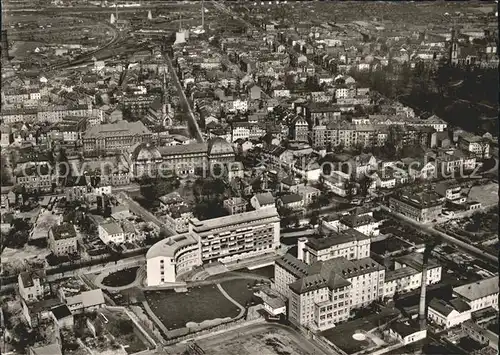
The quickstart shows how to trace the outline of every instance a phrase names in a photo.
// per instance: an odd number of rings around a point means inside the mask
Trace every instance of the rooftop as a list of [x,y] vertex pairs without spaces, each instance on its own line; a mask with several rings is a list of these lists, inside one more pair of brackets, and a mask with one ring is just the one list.
[[[423,263],[423,254],[421,253],[415,253],[417,252],[405,255],[395,258],[395,260],[401,264],[403,264],[412,268],[419,271],[422,271]],[[429,258],[428,263],[428,267],[429,269],[433,268],[438,267],[440,266],[438,262],[433,258]]]
[[72,314],[67,305],[60,305],[51,309],[51,311],[56,319],[58,320],[71,316]]
[[93,126],[85,132],[85,138],[102,138],[114,136],[135,135],[146,135],[151,133],[147,127],[140,121],[130,122],[122,120],[115,123],[106,124],[102,124]]
[[499,294],[499,276],[495,276],[490,278],[485,279],[472,283],[460,286],[453,289],[453,293],[469,301],[473,301],[490,295]]
[[257,224],[262,222],[260,220],[267,219],[269,223],[269,218],[274,222],[280,222],[279,215],[276,208],[266,208],[222,217],[201,221],[196,218],[190,220],[190,223],[193,229],[196,233],[208,232],[214,229],[218,229],[231,228],[237,225],[244,224]]
[[75,228],[73,224],[65,223],[64,224],[58,225],[52,227],[52,234],[55,240],[59,240],[71,238],[76,238],[77,236]]
[[323,250],[331,247],[337,245],[357,241],[363,240],[370,239],[370,237],[354,229],[350,228],[339,232],[332,232],[329,236],[320,238],[313,238],[309,239],[306,245],[310,247],[314,250]]
[[150,259],[158,257],[168,257],[173,258],[177,250],[183,247],[188,245],[197,244],[198,242],[195,238],[188,233],[171,236],[156,243],[150,247],[146,255],[146,259]]

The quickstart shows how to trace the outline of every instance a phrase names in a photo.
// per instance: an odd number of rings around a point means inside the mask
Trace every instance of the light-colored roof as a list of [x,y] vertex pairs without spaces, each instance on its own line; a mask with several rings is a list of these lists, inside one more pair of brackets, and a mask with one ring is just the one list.
[[114,222],[107,222],[100,225],[108,234],[119,234],[123,233],[123,230],[119,224]]
[[232,228],[236,225],[244,224],[248,225],[255,222],[259,223],[263,219],[274,219],[272,220],[279,223],[279,215],[277,209],[273,207],[266,208],[232,215],[201,221],[196,218],[190,220],[190,223],[194,231],[199,233],[209,231],[213,229],[217,229]]
[[82,301],[84,308],[104,304],[105,302],[103,293],[101,289],[96,289],[94,290],[86,291],[81,293]]
[[193,244],[197,244],[198,242],[195,238],[188,233],[168,237],[158,242],[151,246],[146,255],[146,259],[150,259],[158,257],[168,257],[173,258],[175,255],[175,253],[179,248]]
[[499,293],[499,277],[495,276],[490,278],[481,280],[476,282],[460,286],[453,289],[453,293],[467,300],[472,301],[491,295]]
[[54,343],[46,346],[38,347],[31,347],[30,350],[31,350],[31,354],[38,355],[62,355],[62,352],[60,347],[58,344]]
[[85,138],[95,138],[116,136],[131,135],[145,135],[151,133],[147,127],[140,121],[135,122],[121,121],[117,121],[119,122],[108,124],[102,124],[93,126],[85,132]]

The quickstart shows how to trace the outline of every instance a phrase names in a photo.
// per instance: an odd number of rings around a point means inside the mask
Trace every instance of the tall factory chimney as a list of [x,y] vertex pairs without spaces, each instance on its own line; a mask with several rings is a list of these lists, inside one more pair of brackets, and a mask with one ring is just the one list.
[[421,290],[419,308],[419,322],[420,330],[426,329],[426,295],[427,275],[428,261],[432,251],[437,244],[437,242],[428,242],[425,247],[423,255],[423,260],[421,282]]
[[205,13],[204,4],[204,0],[202,0],[201,15],[202,24],[201,25],[202,29],[204,29],[204,11]]
[[118,21],[118,8],[116,0],[115,1],[115,20]]
[[9,51],[8,44],[7,30],[1,30],[1,39],[0,43],[1,53],[1,58],[3,59],[7,59],[9,58],[8,49]]

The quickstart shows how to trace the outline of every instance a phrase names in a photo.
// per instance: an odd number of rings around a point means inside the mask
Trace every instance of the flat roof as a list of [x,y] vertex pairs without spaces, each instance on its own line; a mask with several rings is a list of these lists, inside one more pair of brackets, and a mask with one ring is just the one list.
[[277,209],[273,207],[267,207],[252,211],[211,219],[201,221],[196,218],[190,219],[190,224],[195,232],[199,233],[221,228],[228,228],[240,224],[257,222],[263,219],[272,219],[272,222],[278,222],[280,221]]
[[158,257],[168,257],[173,258],[175,255],[175,253],[179,248],[193,244],[197,244],[198,242],[195,238],[188,233],[184,233],[186,234],[181,234],[172,236],[164,239],[152,245],[146,254],[146,259],[150,259]]
[[412,276],[420,273],[420,271],[413,269],[415,268],[407,267],[403,267],[395,270],[387,271],[386,270],[385,277],[385,282],[391,281],[405,277]]

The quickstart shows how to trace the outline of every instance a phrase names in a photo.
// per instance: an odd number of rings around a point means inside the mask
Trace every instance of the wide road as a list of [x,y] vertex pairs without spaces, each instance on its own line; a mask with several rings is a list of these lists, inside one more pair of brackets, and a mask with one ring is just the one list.
[[183,88],[177,75],[177,73],[174,67],[171,59],[169,55],[165,52],[165,58],[170,72],[172,73],[171,76],[174,79],[176,87],[185,108],[188,112],[188,117],[189,123],[192,129],[194,129],[194,133],[195,137],[198,142],[204,142],[204,139],[195,116],[184,92]]
[[490,254],[472,245],[462,241],[452,236],[437,230],[432,227],[422,223],[416,221],[401,214],[395,212],[390,209],[386,206],[380,205],[380,208],[388,212],[395,218],[406,224],[435,236],[442,238],[446,242],[453,245],[490,264],[495,265],[495,269],[498,270],[498,257]]

